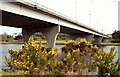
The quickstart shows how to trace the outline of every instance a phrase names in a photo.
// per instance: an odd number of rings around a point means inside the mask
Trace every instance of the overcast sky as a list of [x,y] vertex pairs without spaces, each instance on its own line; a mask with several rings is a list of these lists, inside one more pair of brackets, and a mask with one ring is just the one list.
[[[33,0],[31,1],[35,1],[42,5],[46,6],[47,7],[55,10],[59,12],[72,18],[77,19],[77,21],[81,22],[97,30],[107,34],[113,33],[113,31],[118,30],[118,1],[120,1],[120,0]],[[7,34],[20,33],[21,31],[21,29],[20,29],[5,27],[0,26],[0,34],[4,33],[5,32],[9,33]]]

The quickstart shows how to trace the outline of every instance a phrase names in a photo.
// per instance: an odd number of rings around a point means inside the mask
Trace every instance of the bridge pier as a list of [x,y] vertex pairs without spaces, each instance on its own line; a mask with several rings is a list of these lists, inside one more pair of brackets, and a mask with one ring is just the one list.
[[60,30],[60,26],[55,26],[48,28],[47,31],[43,32],[43,33],[46,37],[46,39],[48,43],[48,47],[50,48],[55,47],[56,40],[58,33],[59,35]]
[[22,31],[23,38],[24,42],[28,42],[29,37],[33,34],[37,32],[36,29],[27,29],[23,28]]
[[41,27],[33,29],[32,28],[28,29],[23,28],[22,30],[23,38],[25,42],[28,42],[29,37],[35,33],[38,32],[42,32],[45,36],[48,43],[48,47],[50,48],[55,47],[56,40],[57,36],[60,31],[60,27],[58,26],[53,26],[49,27]]
[[104,38],[103,39],[103,43],[106,43],[108,39]]
[[88,42],[92,43],[92,37],[93,39],[94,35],[87,35],[85,36],[84,36]]
[[103,37],[98,36],[94,37],[95,39],[95,43],[100,44],[102,43]]
[[86,34],[88,35],[82,34],[84,35],[80,34],[82,35],[72,35],[72,39],[75,40],[78,38],[84,38],[91,43],[92,43],[92,39],[94,36],[95,35],[90,35]]

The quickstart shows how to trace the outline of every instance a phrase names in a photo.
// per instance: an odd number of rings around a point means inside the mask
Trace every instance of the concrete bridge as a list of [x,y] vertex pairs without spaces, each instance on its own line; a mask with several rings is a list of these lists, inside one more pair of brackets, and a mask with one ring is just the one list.
[[98,43],[101,43],[102,39],[108,38],[108,36],[98,31],[87,26],[86,25],[75,20],[61,14],[57,12],[42,6],[36,3],[32,2],[27,2],[23,0],[12,0],[15,2],[4,2],[0,3],[0,12],[2,12],[2,23],[1,21],[0,25],[13,27],[22,28],[22,32],[24,40],[25,41],[27,41],[29,37],[33,34],[37,32],[42,32],[46,37],[46,39],[49,43],[49,47],[55,47],[56,38],[59,32],[60,33],[66,33],[71,35],[73,39],[80,37],[85,38],[90,42],[93,37],[96,39],[98,39]]

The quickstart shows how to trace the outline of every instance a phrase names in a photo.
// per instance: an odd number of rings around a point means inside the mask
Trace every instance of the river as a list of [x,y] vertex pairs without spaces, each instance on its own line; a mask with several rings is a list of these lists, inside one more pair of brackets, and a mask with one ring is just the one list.
[[[19,50],[20,48],[22,48],[22,44],[0,44],[0,68],[5,68],[6,69],[7,67],[5,63],[4,56],[6,56],[9,57],[9,54],[8,51],[9,49],[15,49],[15,50]],[[120,46],[105,46],[104,49],[105,50],[109,52],[112,47],[115,47],[115,49],[116,51],[120,51],[119,49],[120,49]],[[64,56],[64,54],[63,55],[60,49],[62,45],[56,45],[56,47],[58,49],[58,57],[57,58],[60,59],[61,57]],[[115,59],[118,59],[118,55],[120,55],[120,54],[117,53],[116,58]],[[120,56],[119,57],[120,57]]]

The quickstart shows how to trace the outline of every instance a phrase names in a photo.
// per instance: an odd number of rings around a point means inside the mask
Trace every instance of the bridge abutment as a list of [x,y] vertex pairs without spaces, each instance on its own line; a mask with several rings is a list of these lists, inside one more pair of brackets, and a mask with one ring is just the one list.
[[50,48],[55,47],[56,40],[57,36],[60,31],[60,26],[53,26],[49,27],[41,27],[33,29],[32,28],[30,29],[25,29],[23,28],[22,30],[23,38],[25,42],[28,42],[29,37],[35,33],[37,32],[41,32],[45,35],[46,39],[46,40],[48,43],[48,47]]

